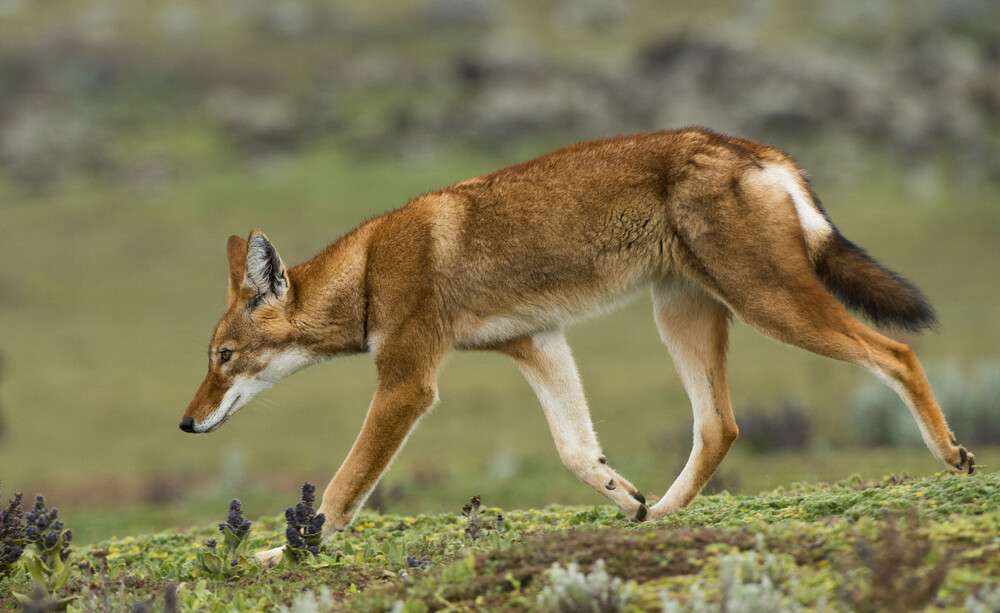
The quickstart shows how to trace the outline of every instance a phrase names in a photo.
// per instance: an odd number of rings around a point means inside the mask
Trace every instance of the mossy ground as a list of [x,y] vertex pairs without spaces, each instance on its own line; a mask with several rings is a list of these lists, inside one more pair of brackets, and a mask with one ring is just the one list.
[[[179,582],[178,597],[183,610],[267,610],[291,603],[301,592],[328,587],[338,610],[382,610],[402,601],[408,610],[439,609],[476,610],[531,609],[552,563],[576,561],[585,568],[598,559],[605,560],[609,573],[638,583],[637,608],[658,609],[662,591],[683,603],[695,581],[712,597],[719,557],[737,551],[764,549],[778,556],[796,578],[790,594],[806,608],[849,609],[850,599],[887,590],[892,586],[870,585],[873,569],[859,558],[858,550],[882,547],[887,524],[897,525],[905,548],[927,543],[928,554],[901,556],[912,561],[892,569],[902,579],[922,577],[941,563],[947,566],[946,578],[928,606],[934,609],[959,609],[969,595],[1000,580],[1000,472],[966,478],[943,474],[924,478],[891,477],[876,481],[849,480],[831,484],[796,485],[753,496],[716,495],[700,497],[691,507],[660,521],[634,524],[611,508],[550,506],[543,509],[505,512],[501,532],[493,527],[498,509],[485,507],[481,514],[486,528],[475,543],[466,535],[467,520],[460,513],[410,516],[363,512],[350,530],[336,535],[309,566],[265,570],[247,562],[240,575],[225,581],[206,577],[195,561],[201,541],[216,534],[211,527],[110,540],[76,550],[74,560],[100,567],[102,557],[107,563],[107,576],[78,574],[69,582],[74,593],[104,592],[119,606],[155,598],[159,608],[165,584]],[[257,520],[251,533],[254,548],[272,547],[282,542],[283,522],[274,516]],[[26,589],[27,578],[19,575],[3,588]],[[425,568],[408,568],[407,556],[422,562]],[[14,605],[7,594],[0,601],[6,608]]]

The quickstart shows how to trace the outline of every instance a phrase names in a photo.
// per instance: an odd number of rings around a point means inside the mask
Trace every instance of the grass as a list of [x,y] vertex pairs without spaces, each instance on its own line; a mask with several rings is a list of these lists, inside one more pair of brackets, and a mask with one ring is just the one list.
[[[885,559],[906,560],[894,573],[903,580],[943,568],[940,587],[925,604],[934,610],[958,608],[971,595],[1000,581],[1000,472],[966,478],[943,474],[918,479],[894,477],[868,481],[857,478],[830,484],[799,484],[751,496],[724,494],[700,497],[692,506],[657,522],[634,524],[607,506],[549,506],[541,509],[503,512],[502,532],[492,527],[496,507],[483,509],[485,532],[474,542],[466,536],[467,519],[457,512],[411,516],[364,511],[349,531],[337,534],[307,566],[266,570],[248,563],[229,581],[208,577],[195,561],[201,542],[217,533],[211,526],[102,541],[76,550],[71,561],[106,569],[84,579],[76,573],[69,582],[69,593],[105,592],[117,608],[161,596],[167,583],[179,582],[178,597],[183,609],[212,611],[265,610],[290,603],[305,591],[327,589],[336,610],[388,610],[399,601],[409,610],[530,610],[547,581],[547,569],[554,563],[577,562],[585,569],[602,558],[610,574],[636,583],[636,594],[630,607],[657,611],[662,594],[687,603],[695,583],[711,602],[720,599],[719,562],[736,551],[753,551],[774,556],[789,577],[781,587],[800,606],[838,611],[856,607],[860,594],[883,599],[889,587],[871,584]],[[277,517],[264,517],[255,523],[250,535],[252,548],[274,547],[282,542],[283,524]],[[8,587],[25,590],[27,577],[15,575]],[[6,595],[0,605],[12,604]]]

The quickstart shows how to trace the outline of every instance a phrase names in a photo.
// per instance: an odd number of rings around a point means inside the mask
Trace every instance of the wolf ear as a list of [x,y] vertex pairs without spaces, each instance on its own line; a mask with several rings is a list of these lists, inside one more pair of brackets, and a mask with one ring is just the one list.
[[252,307],[267,299],[283,300],[289,290],[290,284],[285,267],[276,249],[263,232],[259,230],[253,230],[247,242],[245,261],[245,274],[243,280],[243,286],[251,290],[254,294],[251,303]]
[[229,276],[228,297],[230,304],[236,300],[239,294],[245,276],[246,268],[247,241],[241,237],[236,235],[231,235],[228,240],[227,245],[227,256],[229,268]]

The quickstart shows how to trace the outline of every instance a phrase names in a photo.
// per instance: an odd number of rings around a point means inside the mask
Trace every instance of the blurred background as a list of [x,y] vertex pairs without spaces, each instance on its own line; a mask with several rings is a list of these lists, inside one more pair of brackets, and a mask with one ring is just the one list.
[[[266,394],[211,437],[183,435],[176,425],[204,372],[206,342],[225,304],[227,235],[264,227],[289,264],[306,259],[366,218],[399,206],[415,195],[576,141],[621,133],[698,124],[779,145],[808,168],[830,214],[845,234],[925,289],[942,317],[939,331],[909,339],[924,361],[957,433],[988,471],[1000,460],[1000,338],[996,325],[1000,255],[1000,4],[989,0],[829,2],[724,0],[719,2],[410,0],[364,3],[293,0],[62,1],[0,0],[0,474],[4,494],[45,492],[63,510],[82,541],[208,520],[228,497],[241,496],[250,515],[279,513],[305,478],[325,486],[356,435],[375,384],[368,356],[340,359],[297,375]],[[938,471],[903,404],[858,369],[781,346],[736,323],[731,358],[733,396],[743,436],[709,489],[749,493],[797,481]],[[377,508],[402,512],[455,510],[472,494],[505,507],[604,502],[561,467],[534,395],[508,359],[489,354],[455,354],[442,370],[440,406],[422,423],[370,502]],[[690,407],[653,324],[646,296],[609,316],[579,325],[570,332],[599,433],[611,462],[649,494],[662,494],[684,462],[692,437]]]

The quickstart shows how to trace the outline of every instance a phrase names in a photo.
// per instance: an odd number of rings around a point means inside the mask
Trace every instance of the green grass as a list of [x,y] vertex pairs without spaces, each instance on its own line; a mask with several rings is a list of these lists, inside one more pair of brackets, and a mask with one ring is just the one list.
[[[555,562],[577,561],[585,568],[602,558],[612,574],[637,583],[633,607],[657,611],[661,592],[686,602],[696,582],[710,600],[719,598],[718,566],[722,557],[740,550],[772,553],[795,579],[782,586],[793,600],[810,609],[825,603],[829,610],[847,610],[845,585],[862,595],[875,588],[874,598],[884,597],[887,586],[871,586],[871,569],[857,554],[867,547],[879,555],[897,555],[893,573],[903,581],[923,576],[944,560],[946,573],[930,609],[955,609],[970,595],[1000,581],[1000,473],[992,472],[967,478],[944,474],[917,479],[891,478],[869,481],[856,478],[832,484],[800,484],[752,496],[724,494],[700,497],[692,506],[657,522],[634,524],[608,506],[550,506],[535,510],[507,511],[491,506],[481,512],[487,529],[476,542],[466,537],[467,520],[458,513],[410,516],[364,512],[348,531],[336,535],[306,567],[264,569],[248,562],[239,564],[237,576],[224,581],[206,575],[196,560],[201,541],[217,533],[212,526],[109,540],[78,549],[71,560],[99,566],[101,557],[107,558],[108,570],[92,579],[93,589],[107,592],[116,607],[159,596],[168,582],[179,582],[178,596],[184,610],[266,610],[289,603],[305,590],[327,588],[338,610],[386,610],[400,601],[411,611],[449,607],[453,610],[497,610],[530,608],[546,584],[546,570]],[[256,521],[250,535],[252,548],[269,548],[282,544],[283,523],[276,517],[266,517]],[[16,574],[6,587],[25,591],[28,577]],[[903,535],[895,550],[886,532],[889,522]],[[406,568],[406,555],[428,561],[427,569]],[[74,574],[66,593],[81,593],[81,578]],[[492,529],[494,515],[504,511],[503,532]],[[927,552],[915,554],[926,540]],[[0,604],[10,605],[10,596],[3,596]]]

